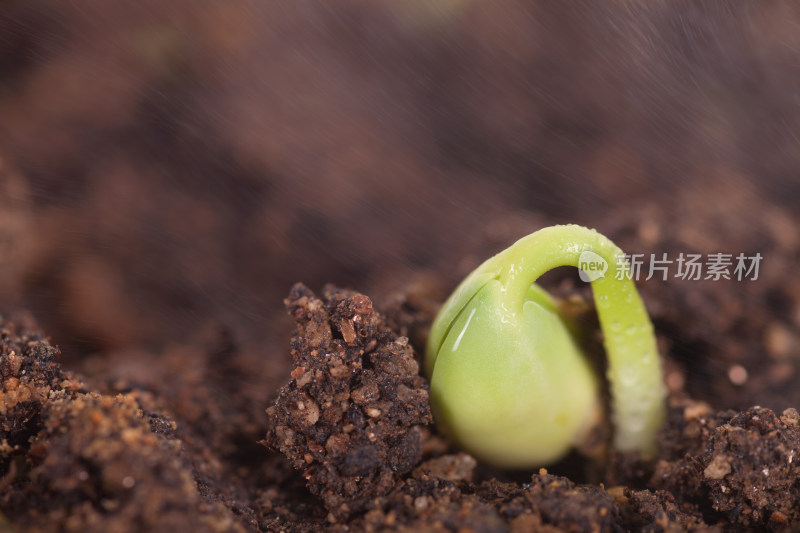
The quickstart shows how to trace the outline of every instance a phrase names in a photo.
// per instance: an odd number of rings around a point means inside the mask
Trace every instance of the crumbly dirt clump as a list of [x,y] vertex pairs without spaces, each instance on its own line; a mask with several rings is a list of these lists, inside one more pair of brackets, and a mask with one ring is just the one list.
[[389,530],[410,531],[542,532],[583,531],[596,532],[636,530],[653,531],[714,530],[704,523],[698,509],[679,503],[667,491],[632,490],[623,486],[606,490],[602,485],[579,485],[562,476],[551,475],[544,469],[533,475],[528,483],[511,483],[490,479],[477,483],[472,481],[476,461],[467,454],[459,453],[430,459],[421,464],[386,497],[375,498],[368,506],[368,510],[345,526],[333,526],[333,530],[346,531],[349,526],[352,530],[377,531]]
[[370,499],[388,493],[403,475],[412,470],[422,458],[422,439],[420,427],[431,423],[427,384],[419,374],[419,366],[406,337],[399,337],[386,326],[383,317],[374,310],[371,300],[362,294],[326,287],[323,301],[301,284],[296,284],[284,304],[298,325],[291,343],[291,353],[295,365],[290,382],[281,389],[278,399],[268,411],[272,422],[266,439],[267,443],[287,456],[295,468],[302,471],[311,492],[321,497],[331,513],[330,521],[343,519],[354,511],[360,511]]
[[370,504],[371,510],[348,525],[357,530],[376,531],[392,528],[403,530],[458,531],[608,531],[619,521],[619,513],[614,498],[598,486],[577,486],[567,478],[550,475],[545,469],[532,476],[531,482],[523,485],[492,480],[476,483],[471,482],[476,461],[467,454],[444,455],[424,462],[388,496],[376,499]]
[[241,531],[224,510],[203,502],[186,459],[181,452],[182,442],[155,433],[134,397],[129,395],[108,396],[89,392],[72,398],[63,395],[53,398],[48,406],[43,429],[32,442],[29,457],[32,467],[25,489],[15,495],[19,499],[13,505],[28,506],[27,514],[36,517],[40,512],[49,523],[61,523],[66,531],[177,531],[187,528],[196,531]]
[[719,519],[719,523],[746,529],[761,528],[780,530],[794,530],[800,522],[800,417],[795,409],[787,409],[777,416],[770,408],[754,407],[743,412],[727,411],[712,413],[706,404],[685,401],[674,403],[671,412],[671,419],[664,433],[662,459],[657,465],[650,485],[671,491],[678,498],[700,504],[709,518]]
[[[0,318],[0,474],[15,473],[30,448],[30,439],[41,431],[44,423],[43,416],[44,405],[48,403],[51,394],[67,395],[85,391],[85,385],[69,373],[63,371],[54,361],[58,351],[39,334],[30,327],[18,326]],[[2,483],[0,487],[5,488],[8,483]]]
[[175,532],[180,531],[227,532],[245,531],[227,507],[215,501],[213,493],[200,490],[190,458],[184,451],[175,422],[168,417],[145,409],[135,393],[111,395],[88,391],[85,384],[60,368],[53,360],[57,352],[32,326],[24,327],[0,320],[0,375],[2,382],[0,393],[0,509],[20,531],[128,532],[135,531]]

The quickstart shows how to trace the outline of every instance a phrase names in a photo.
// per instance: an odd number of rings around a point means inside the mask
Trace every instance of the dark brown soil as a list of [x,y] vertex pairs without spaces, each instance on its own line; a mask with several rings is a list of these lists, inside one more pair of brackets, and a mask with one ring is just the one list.
[[327,288],[324,302],[299,283],[292,290],[286,302],[287,308],[297,323],[297,332],[292,341],[292,358],[295,365],[290,383],[281,389],[274,406],[267,410],[270,425],[266,443],[287,456],[297,470],[301,470],[312,493],[321,497],[332,514],[329,520],[346,519],[351,513],[362,511],[369,499],[389,493],[406,474],[420,462],[422,455],[422,427],[432,422],[426,381],[420,376],[419,367],[406,337],[397,337],[383,322],[365,295]]
[[[416,530],[477,531],[793,531],[800,530],[797,414],[800,403],[800,199],[798,6],[795,2],[629,3],[350,1],[317,3],[230,1],[65,2],[54,0],[0,0],[0,531],[29,532]],[[641,280],[638,285],[655,324],[670,395],[670,415],[654,462],[607,451],[611,428],[602,428],[585,448],[543,472],[498,472],[454,448],[431,426],[426,382],[417,371],[429,324],[449,291],[482,260],[535,229],[565,221],[596,227],[631,254],[760,253],[764,259],[756,281]],[[586,348],[602,368],[601,337],[589,289],[569,269],[556,269],[541,281],[579,325]]]
[[[800,414],[788,408],[778,416],[766,407],[714,413],[709,405],[674,394],[657,461],[643,463],[634,456],[614,456],[606,477],[616,485],[580,484],[542,469],[525,484],[476,477],[476,461],[468,455],[452,452],[431,426],[427,387],[407,338],[392,331],[367,296],[327,287],[324,301],[298,283],[285,303],[298,325],[291,349],[295,367],[268,414],[266,443],[283,452],[327,510],[302,493],[291,470],[263,457],[261,475],[234,468],[224,451],[231,440],[240,439],[219,408],[202,406],[213,398],[201,383],[194,383],[191,404],[172,403],[177,415],[164,408],[182,384],[175,384],[165,398],[118,381],[103,393],[93,392],[53,361],[56,351],[28,325],[2,324],[0,366],[2,375],[3,511],[24,531],[49,531],[55,524],[67,531],[166,531],[187,528],[197,531],[239,531],[284,528],[311,531],[323,524],[335,529],[377,530],[391,528],[492,531],[575,531],[721,529],[791,530],[799,522],[800,478],[795,458],[800,454]],[[208,355],[206,364],[228,365],[219,358],[236,359],[223,335]],[[397,324],[415,324],[411,304],[387,309]],[[219,426],[215,433],[204,434],[204,419]],[[279,485],[252,491],[272,477]],[[246,451],[231,451],[242,460]]]

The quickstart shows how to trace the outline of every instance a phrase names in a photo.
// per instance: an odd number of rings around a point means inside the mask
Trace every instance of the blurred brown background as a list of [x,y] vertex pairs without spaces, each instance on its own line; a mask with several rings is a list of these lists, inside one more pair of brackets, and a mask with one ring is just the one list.
[[[700,189],[710,208],[696,216],[716,217],[729,206],[714,191],[744,186],[774,207],[796,213],[800,191],[800,4],[789,2],[611,2],[583,3],[444,0],[306,2],[298,1],[91,1],[0,0],[0,310],[29,309],[69,360],[114,350],[153,349],[184,339],[209,323],[223,325],[252,350],[284,358],[290,325],[283,317],[282,299],[296,280],[318,289],[327,281],[385,295],[430,272],[451,284],[480,260],[476,250],[498,249],[520,235],[516,229],[569,220],[603,228],[603,220],[653,201],[670,212],[681,191]],[[747,209],[747,195],[732,215],[747,222],[762,215]]]

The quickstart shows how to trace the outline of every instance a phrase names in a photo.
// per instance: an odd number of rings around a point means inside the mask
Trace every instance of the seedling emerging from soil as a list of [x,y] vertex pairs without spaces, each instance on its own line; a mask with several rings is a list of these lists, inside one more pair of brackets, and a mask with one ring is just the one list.
[[427,349],[426,367],[436,422],[459,444],[483,460],[502,467],[519,468],[544,465],[560,458],[573,446],[581,443],[598,418],[601,406],[597,378],[549,295],[534,282],[544,273],[558,266],[583,267],[582,278],[592,281],[592,288],[603,333],[611,393],[615,448],[624,451],[637,451],[645,455],[653,453],[655,434],[664,419],[664,387],[652,324],[630,276],[616,276],[628,268],[620,249],[598,232],[574,224],[545,228],[522,239],[484,263],[468,276],[447,300],[433,324]]

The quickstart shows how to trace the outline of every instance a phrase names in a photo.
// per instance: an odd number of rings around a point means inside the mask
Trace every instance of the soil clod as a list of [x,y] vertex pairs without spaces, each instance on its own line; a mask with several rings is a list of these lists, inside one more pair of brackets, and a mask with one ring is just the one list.
[[361,511],[371,499],[387,494],[422,458],[421,426],[431,423],[427,384],[419,374],[419,367],[407,339],[394,333],[374,309],[371,300],[363,294],[327,287],[321,300],[304,286],[296,284],[285,302],[289,313],[296,321],[297,329],[290,345],[295,369],[288,384],[282,388],[274,406],[268,409],[272,423],[265,442],[284,454],[304,476],[311,491],[323,499],[334,520],[342,520],[354,512]]

